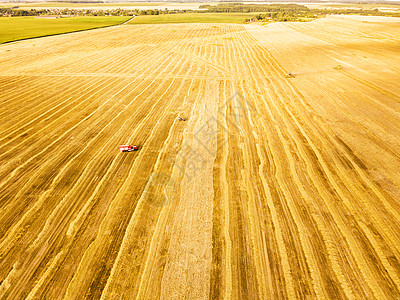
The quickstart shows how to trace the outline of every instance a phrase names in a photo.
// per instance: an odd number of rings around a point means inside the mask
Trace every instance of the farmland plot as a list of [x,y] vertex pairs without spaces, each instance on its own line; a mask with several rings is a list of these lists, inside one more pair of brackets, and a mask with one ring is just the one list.
[[[400,77],[363,76],[361,59],[358,69],[346,66],[342,56],[349,49],[328,34],[301,39],[291,46],[281,42],[277,35],[309,36],[312,25],[281,25],[271,28],[267,35],[258,28],[227,24],[174,24],[125,26],[44,38],[10,45],[0,46],[0,207],[0,294],[2,298],[95,299],[135,298],[140,299],[173,298],[197,299],[226,298],[240,299],[297,298],[344,299],[348,298],[391,299],[400,297],[400,236],[399,177],[394,168],[399,164],[398,149],[399,101],[395,84]],[[388,40],[381,43],[386,58],[381,59],[371,50],[373,71],[383,65],[392,71],[393,54],[398,48],[398,31],[384,31]],[[119,153],[118,144],[139,145],[139,152]],[[306,48],[315,51],[314,57],[321,61],[306,64]],[[328,69],[318,69],[320,82],[314,83],[313,71],[322,64]],[[296,78],[286,78],[285,73],[297,67]],[[344,72],[333,69],[341,58]],[[331,84],[337,81],[340,85],[340,95]],[[326,43],[332,47],[322,49],[319,43]]]

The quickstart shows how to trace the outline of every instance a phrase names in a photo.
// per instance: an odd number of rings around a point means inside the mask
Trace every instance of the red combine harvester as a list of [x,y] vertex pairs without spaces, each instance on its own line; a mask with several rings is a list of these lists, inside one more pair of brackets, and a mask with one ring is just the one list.
[[121,152],[126,152],[137,151],[138,149],[138,147],[134,145],[119,145],[119,148]]

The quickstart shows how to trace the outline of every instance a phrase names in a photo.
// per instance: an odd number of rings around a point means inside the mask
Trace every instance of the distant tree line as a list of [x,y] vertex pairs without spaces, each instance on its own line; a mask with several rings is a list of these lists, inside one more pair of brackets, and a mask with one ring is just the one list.
[[349,9],[310,9],[302,11],[291,11],[289,10],[277,12],[269,12],[257,15],[255,18],[256,20],[265,22],[268,21],[286,22],[287,21],[304,21],[324,16],[331,14],[354,15],[377,16],[385,16],[400,17],[400,13],[394,12],[382,12],[377,9],[371,10],[365,10],[361,9],[357,10]]
[[396,12],[383,12],[376,9],[370,10],[360,9],[356,10],[352,9],[311,9],[303,5],[295,4],[255,4],[233,3],[220,3],[214,6],[212,5],[202,5],[199,7],[207,12],[220,13],[240,13],[263,12],[252,19],[249,18],[245,21],[249,21],[253,20],[266,22],[267,21],[276,21],[280,22],[293,21],[303,21],[313,19],[330,14],[344,14],[348,15],[352,14],[376,16],[393,16],[400,17],[400,13]]
[[28,10],[17,7],[11,8],[0,8],[0,16],[12,16],[10,17],[19,16],[29,16],[52,15],[63,15],[86,16],[120,16],[149,15],[172,14],[182,14],[190,12],[197,12],[192,10],[167,10],[149,9],[145,10],[135,9],[109,9],[105,8],[99,9],[72,9],[68,8],[62,9],[60,8],[56,9],[52,8],[46,9],[30,9]]
[[96,10],[88,9],[67,9],[69,8],[63,9],[32,9],[28,10],[15,8],[0,8],[0,16],[9,16],[13,17],[22,16],[30,16],[53,15],[63,15],[86,16],[131,16],[135,15],[135,11],[120,9],[112,9],[102,10],[94,9]]
[[296,4],[255,4],[233,3],[221,3],[215,6],[209,5],[202,5],[198,8],[203,9],[207,9],[207,12],[220,13],[228,12],[231,13],[239,13],[260,12],[279,12],[288,11],[295,12],[311,10],[305,6]]

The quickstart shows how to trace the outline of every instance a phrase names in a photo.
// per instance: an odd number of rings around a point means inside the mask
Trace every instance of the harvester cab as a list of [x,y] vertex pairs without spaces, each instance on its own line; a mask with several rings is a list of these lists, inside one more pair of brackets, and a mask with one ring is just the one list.
[[134,145],[119,145],[119,148],[121,152],[129,152],[136,151],[138,150],[138,146]]

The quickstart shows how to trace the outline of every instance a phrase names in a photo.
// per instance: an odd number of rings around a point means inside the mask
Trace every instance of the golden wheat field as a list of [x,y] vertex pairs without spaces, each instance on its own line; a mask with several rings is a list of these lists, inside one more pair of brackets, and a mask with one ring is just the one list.
[[[267,26],[218,24],[127,25],[24,41],[0,46],[0,299],[396,299],[400,297],[400,22],[394,18],[329,17],[308,23],[274,23]],[[137,144],[139,151],[122,154],[117,147],[122,144]]]

